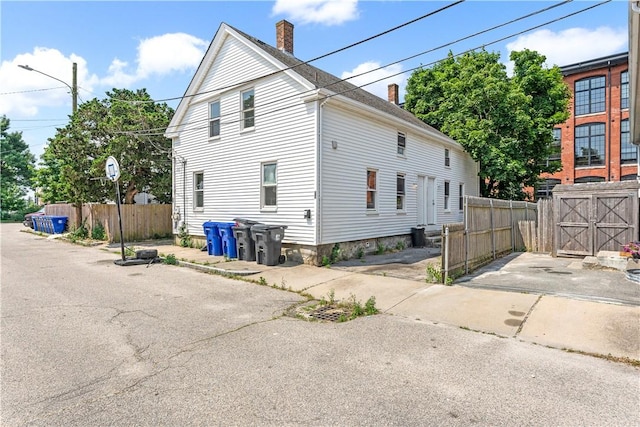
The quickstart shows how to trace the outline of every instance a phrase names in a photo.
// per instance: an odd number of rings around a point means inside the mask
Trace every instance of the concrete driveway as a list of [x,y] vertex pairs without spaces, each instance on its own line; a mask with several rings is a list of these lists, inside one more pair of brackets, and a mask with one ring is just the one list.
[[455,281],[457,285],[468,287],[547,295],[564,296],[569,298],[636,306],[640,306],[640,285],[627,279],[624,272],[612,269],[606,270],[596,270],[583,268],[582,258],[569,258],[553,257],[547,254],[527,253],[513,253]]

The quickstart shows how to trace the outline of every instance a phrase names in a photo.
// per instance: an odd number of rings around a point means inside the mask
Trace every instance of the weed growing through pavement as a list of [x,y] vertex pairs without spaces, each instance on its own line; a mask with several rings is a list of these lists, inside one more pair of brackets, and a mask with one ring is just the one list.
[[178,262],[174,254],[169,254],[164,258],[163,263],[166,264],[173,265],[177,265],[178,263]]

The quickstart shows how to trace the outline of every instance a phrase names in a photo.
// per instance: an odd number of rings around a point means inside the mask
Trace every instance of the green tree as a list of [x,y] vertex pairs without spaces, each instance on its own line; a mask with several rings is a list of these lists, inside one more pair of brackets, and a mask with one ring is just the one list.
[[526,198],[525,188],[535,186],[541,173],[558,171],[560,167],[559,163],[545,161],[553,151],[553,127],[568,118],[569,89],[563,81],[559,67],[544,68],[545,57],[533,51],[512,52],[510,59],[514,62],[514,73],[512,77],[508,76],[504,65],[499,62],[501,55],[482,50],[455,57],[450,53],[448,57],[431,68],[423,68],[415,71],[408,81],[405,108],[430,125],[440,130],[461,144],[474,160],[480,163],[481,192],[483,196],[517,200]]
[[136,91],[115,89],[103,100],[94,99],[80,105],[69,124],[58,131],[54,138],[50,139],[41,160],[41,166],[36,175],[37,184],[41,187],[43,195],[49,200],[65,200],[76,205],[77,218],[80,224],[82,203],[103,202],[114,198],[113,184],[106,182],[104,169],[107,157],[114,156],[119,162],[121,173],[119,183],[124,203],[133,203],[135,194],[141,191],[152,193],[162,204],[171,201],[171,141],[162,135],[173,115],[173,110],[165,104],[154,103],[144,89]]
[[10,125],[10,121],[4,114],[0,119],[0,180],[1,184],[0,199],[0,205],[4,217],[7,212],[21,211],[26,208],[27,203],[25,198],[27,191],[30,187],[30,180],[32,175],[35,162],[35,157],[30,151],[28,145],[22,138],[22,132],[8,132]]

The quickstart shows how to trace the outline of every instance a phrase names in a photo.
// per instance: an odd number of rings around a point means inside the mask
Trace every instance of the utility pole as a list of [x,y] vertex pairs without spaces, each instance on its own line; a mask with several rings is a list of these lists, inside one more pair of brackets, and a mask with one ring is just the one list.
[[71,87],[72,95],[72,111],[74,115],[77,111],[77,98],[78,94],[77,87],[77,63],[74,62],[72,66],[72,89]]

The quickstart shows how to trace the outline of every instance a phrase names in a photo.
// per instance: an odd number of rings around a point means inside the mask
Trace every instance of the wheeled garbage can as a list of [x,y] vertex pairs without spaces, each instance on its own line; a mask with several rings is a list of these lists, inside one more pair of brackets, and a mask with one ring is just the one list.
[[203,223],[204,230],[207,241],[207,245],[208,255],[219,256],[223,255],[222,240],[220,236],[217,222],[208,221],[208,222]]
[[230,259],[238,257],[237,252],[236,238],[234,236],[233,229],[234,223],[218,223],[219,234],[220,234],[222,245],[222,252],[224,256]]
[[256,224],[251,227],[252,238],[255,242],[255,246],[256,260],[258,264],[263,264],[269,266],[274,266],[285,262],[285,256],[281,254],[282,240],[284,236],[284,231],[288,226],[283,226],[260,224]]
[[254,225],[259,224],[259,222],[251,220],[239,218],[235,218],[236,224],[232,228],[233,234],[236,240],[238,259],[246,261],[256,261],[255,242],[252,237],[251,228]]

